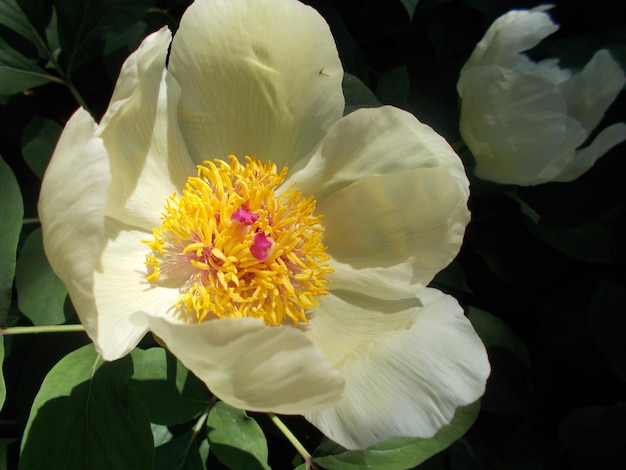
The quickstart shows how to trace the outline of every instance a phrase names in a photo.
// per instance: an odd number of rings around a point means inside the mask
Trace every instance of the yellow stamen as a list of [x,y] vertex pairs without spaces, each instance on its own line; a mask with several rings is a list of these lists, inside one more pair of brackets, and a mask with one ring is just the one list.
[[244,165],[231,155],[228,161],[206,161],[199,165],[197,176],[189,178],[181,196],[172,195],[165,203],[161,227],[153,230],[154,239],[142,241],[151,249],[144,262],[148,268],[147,280],[156,284],[167,281],[168,285],[179,285],[180,295],[173,310],[184,320],[199,322],[213,318],[234,318],[253,317],[262,319],[267,325],[276,326],[290,320],[294,325],[307,321],[307,312],[318,304],[316,297],[326,293],[328,280],[324,277],[332,272],[322,239],[321,216],[314,215],[315,203],[313,198],[304,199],[293,186],[279,194],[275,192],[286,177],[287,168],[278,173],[275,165],[247,157]]

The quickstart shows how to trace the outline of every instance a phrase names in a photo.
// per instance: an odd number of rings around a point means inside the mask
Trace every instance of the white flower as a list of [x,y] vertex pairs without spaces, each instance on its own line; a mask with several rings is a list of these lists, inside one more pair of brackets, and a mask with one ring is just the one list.
[[39,208],[46,252],[52,266],[67,286],[82,323],[104,359],[113,360],[129,353],[150,330],[223,401],[242,409],[304,415],[327,435],[348,448],[363,448],[392,436],[431,436],[452,418],[456,408],[480,398],[490,369],[484,347],[454,299],[425,285],[458,253],[468,219],[468,183],[459,159],[443,138],[409,114],[391,107],[361,110],[343,117],[342,68],[328,26],[313,9],[291,0],[198,0],[188,9],[173,40],[165,69],[171,35],[167,28],[150,35],[124,64],[108,109],[98,125],[84,110],[78,110],[66,125],[43,180]]
[[602,130],[587,147],[580,148],[603,117],[605,112],[620,92],[625,82],[624,73],[606,50],[599,50],[584,68],[576,73],[558,67],[558,60],[550,59],[534,63],[523,52],[534,47],[543,39],[558,29],[546,12],[549,6],[542,6],[531,10],[513,10],[498,18],[488,30],[461,71],[457,89],[462,100],[460,124],[461,135],[476,159],[475,174],[481,178],[504,184],[534,185],[552,181],[572,181],[587,171],[595,161],[613,147],[626,139],[626,125],[622,123],[614,124]]

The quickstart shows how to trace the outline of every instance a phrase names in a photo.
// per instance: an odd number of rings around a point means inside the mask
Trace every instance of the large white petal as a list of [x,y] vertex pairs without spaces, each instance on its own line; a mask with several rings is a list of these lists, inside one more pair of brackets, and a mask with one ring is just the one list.
[[342,400],[331,408],[304,415],[322,432],[348,449],[362,449],[391,437],[400,436],[429,438],[434,435],[440,427],[450,422],[457,407],[474,402],[482,395],[490,369],[485,349],[456,300],[436,290],[427,288],[420,293],[419,301],[386,302],[369,298],[328,296],[321,298],[316,316],[311,320],[308,333],[314,343],[322,349],[326,360],[344,376],[346,384]]
[[531,10],[512,10],[496,19],[479,42],[464,67],[466,69],[474,66],[495,64],[507,67],[514,67],[520,58],[517,54],[530,49],[537,45],[543,39],[558,30],[558,26],[551,20],[549,14],[545,12],[550,6],[543,5]]
[[332,289],[345,289],[354,290],[382,298],[393,298],[399,296],[412,296],[431,281],[435,274],[445,267],[458,253],[469,218],[466,191],[446,169],[436,168],[418,168],[400,173],[366,177],[341,190],[334,192],[318,205],[319,213],[324,215],[323,222],[325,227],[324,240],[336,271],[332,276]]
[[38,208],[42,227],[45,252],[54,271],[65,284],[81,321],[92,338],[96,329],[96,310],[93,289],[93,274],[99,261],[104,243],[104,229],[105,211],[110,175],[107,154],[101,139],[95,136],[96,124],[86,110],[80,108],[68,121],[58,142],[43,179]]
[[304,168],[294,168],[284,186],[288,187],[291,183],[296,183],[299,190],[306,195],[312,195],[320,202],[331,193],[367,176],[390,174],[398,174],[417,168],[442,168],[449,172],[469,194],[469,184],[460,159],[444,138],[439,135],[430,127],[419,122],[412,114],[390,106],[385,106],[375,109],[360,109],[337,121],[331,128]]
[[582,70],[560,85],[561,90],[567,103],[567,111],[570,116],[578,120],[589,134],[597,126],[603,117],[605,112],[621,91],[626,81],[623,71],[607,50],[601,50],[596,52],[591,60]]
[[340,399],[344,383],[340,375],[328,365],[319,349],[299,330],[289,326],[277,327],[268,327],[261,320],[249,318],[212,320],[199,324],[178,324],[163,318],[137,314],[134,319],[137,323],[147,326],[166,344],[168,348],[182,363],[202,380],[216,396],[232,406],[253,411],[268,412],[272,411],[283,414],[300,414],[329,407]]
[[112,179],[109,191],[107,215],[147,230],[160,225],[160,216],[167,198],[183,188],[188,176],[195,175],[196,171],[187,153],[177,123],[177,107],[180,89],[174,80],[166,80],[165,62],[171,38],[170,31],[164,28],[146,38],[137,50],[124,63],[109,107],[99,126],[99,134],[102,138],[109,155]]
[[225,159],[230,153],[242,158],[246,155],[276,162],[279,168],[309,154],[326,133],[331,124],[341,117],[344,104],[341,86],[343,72],[332,36],[326,23],[315,10],[294,0],[196,0],[184,15],[173,42],[169,65],[170,70],[182,88],[179,116],[184,136],[194,161],[217,158]]
[[130,320],[133,313],[140,312],[155,316],[164,316],[172,313],[179,294],[178,286],[167,287],[162,285],[157,286],[146,281],[147,268],[144,263],[150,249],[140,240],[151,238],[151,233],[135,230],[112,219],[107,218],[105,227],[106,245],[103,251],[100,263],[94,275],[94,292],[96,300],[97,311],[90,334],[99,352],[105,360],[116,360],[132,350],[146,333],[147,329],[145,325],[137,325]]

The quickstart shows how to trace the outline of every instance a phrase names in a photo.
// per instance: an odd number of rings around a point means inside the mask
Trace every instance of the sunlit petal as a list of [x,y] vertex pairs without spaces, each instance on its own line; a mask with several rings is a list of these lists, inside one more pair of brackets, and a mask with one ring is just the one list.
[[328,296],[322,300],[318,313],[311,323],[309,336],[324,352],[325,358],[346,378],[346,387],[341,401],[332,408],[315,413],[305,414],[307,418],[333,440],[350,449],[361,449],[393,436],[430,437],[451,420],[457,407],[471,403],[482,395],[490,368],[484,347],[458,304],[453,298],[433,289],[424,289],[417,300],[388,302],[357,296],[336,297]]
[[194,161],[199,162],[205,159],[224,158],[233,153],[241,158],[247,155],[274,161],[281,167],[310,153],[343,111],[343,98],[341,87],[343,72],[331,34],[327,25],[313,9],[296,1],[258,0],[235,1],[216,0],[209,2],[196,1],[184,15],[173,42],[169,66],[171,72],[182,88],[179,115],[182,132]]

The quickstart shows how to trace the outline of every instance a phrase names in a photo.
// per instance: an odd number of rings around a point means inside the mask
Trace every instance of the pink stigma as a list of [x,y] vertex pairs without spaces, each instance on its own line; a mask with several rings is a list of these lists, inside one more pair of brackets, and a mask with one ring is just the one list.
[[269,257],[269,253],[274,243],[270,238],[265,236],[264,232],[258,232],[254,237],[254,241],[250,247],[250,251],[254,258],[260,261],[265,261]]
[[242,205],[236,210],[235,210],[231,216],[231,220],[244,225],[248,226],[256,222],[259,217],[259,215],[249,211],[246,205]]

